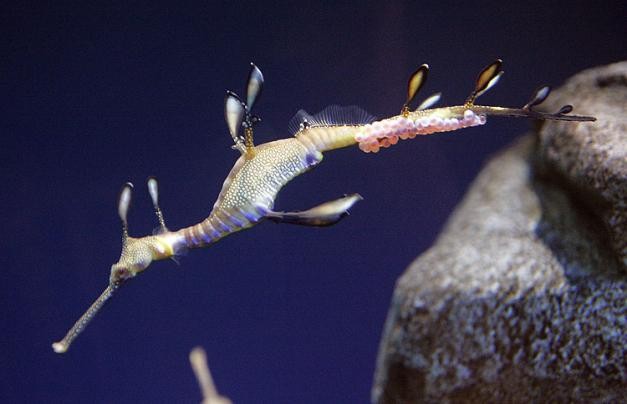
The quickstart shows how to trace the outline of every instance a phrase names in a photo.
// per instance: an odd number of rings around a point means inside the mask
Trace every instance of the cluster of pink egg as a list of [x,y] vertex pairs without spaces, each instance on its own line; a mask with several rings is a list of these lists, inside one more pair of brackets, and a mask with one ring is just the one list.
[[355,139],[358,143],[361,150],[367,153],[372,152],[376,153],[382,148],[386,148],[397,143],[399,139],[403,140],[408,139],[412,139],[418,135],[425,135],[440,132],[451,131],[463,128],[485,124],[486,120],[486,116],[481,114],[476,114],[469,109],[464,111],[463,118],[450,118],[430,117],[426,116],[415,119],[402,116],[375,122],[364,126],[360,132],[355,135]]

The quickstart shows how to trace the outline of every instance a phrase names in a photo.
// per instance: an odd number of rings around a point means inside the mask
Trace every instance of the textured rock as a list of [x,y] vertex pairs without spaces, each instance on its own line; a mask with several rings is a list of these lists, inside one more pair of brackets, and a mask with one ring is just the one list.
[[[625,229],[625,143],[624,120],[627,63],[587,71],[571,79],[554,104],[576,101],[580,113],[593,113],[600,119],[596,124],[544,125],[539,135],[529,135],[487,164],[450,220],[434,246],[418,258],[397,282],[381,344],[372,395],[373,402],[392,403],[419,402],[564,402],[621,402],[627,395],[627,282],[624,257]],[[605,107],[594,103],[593,98],[611,104]]]
[[546,398],[558,400],[611,400],[627,394],[626,335],[626,283],[615,257],[604,248],[607,241],[595,221],[572,202],[569,197],[543,180],[530,181],[529,157],[533,141],[527,137],[521,144],[492,161],[485,169],[435,245],[415,262],[398,282],[382,343],[372,401],[399,402],[461,400],[526,402]]
[[622,262],[624,268],[627,272],[627,61],[599,68],[587,70],[574,76],[549,99],[554,107],[570,102],[576,103],[578,110],[598,117],[594,125],[572,125],[561,123],[545,125],[540,132],[540,151],[542,159],[554,172],[562,177],[564,184],[577,191],[578,199],[600,218],[609,231],[611,244],[616,254]]

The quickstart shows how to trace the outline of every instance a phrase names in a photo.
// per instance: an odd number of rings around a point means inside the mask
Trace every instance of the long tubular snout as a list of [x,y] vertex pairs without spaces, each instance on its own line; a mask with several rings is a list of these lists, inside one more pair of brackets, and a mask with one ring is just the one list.
[[67,351],[74,340],[84,329],[95,316],[109,298],[110,298],[120,285],[118,284],[110,284],[89,308],[76,322],[61,341],[53,343],[52,346],[56,353],[63,353]]

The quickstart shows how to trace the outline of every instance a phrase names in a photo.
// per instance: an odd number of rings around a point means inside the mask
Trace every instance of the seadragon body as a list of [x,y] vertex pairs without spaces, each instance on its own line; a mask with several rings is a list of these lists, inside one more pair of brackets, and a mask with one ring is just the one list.
[[[273,210],[275,198],[283,186],[296,177],[320,163],[325,152],[356,145],[364,152],[374,152],[415,136],[455,130],[485,124],[487,115],[516,116],[532,118],[571,121],[594,121],[592,117],[568,115],[573,108],[567,105],[554,114],[536,111],[532,108],[544,101],[550,92],[548,87],[540,87],[529,102],[521,108],[511,108],[475,105],[475,99],[495,84],[502,74],[501,61],[497,60],[488,66],[479,74],[474,90],[463,105],[439,108],[430,108],[439,98],[439,94],[429,97],[413,112],[408,108],[427,77],[428,65],[422,65],[409,79],[408,96],[400,114],[386,119],[378,120],[356,107],[330,107],[315,116],[300,111],[292,122],[293,137],[257,145],[253,144],[253,127],[259,119],[250,113],[261,90],[263,77],[259,69],[252,64],[245,102],[232,92],[228,92],[225,101],[225,116],[235,147],[241,154],[227,177],[208,217],[199,223],[171,232],[166,226],[159,206],[157,181],[153,178],[148,179],[148,187],[160,226],[157,234],[136,238],[128,236],[127,215],[133,185],[127,183],[120,194],[119,213],[123,226],[123,246],[119,261],[112,265],[108,287],[74,325],[62,340],[53,344],[54,351],[60,353],[65,351],[103,305],[124,282],[142,272],[154,261],[177,257],[184,250],[208,246],[226,236],[251,227],[266,219],[279,222],[313,226],[327,226],[338,222],[361,197],[357,194],[349,195],[304,211],[294,212],[277,212]],[[243,128],[244,136],[239,135]]]

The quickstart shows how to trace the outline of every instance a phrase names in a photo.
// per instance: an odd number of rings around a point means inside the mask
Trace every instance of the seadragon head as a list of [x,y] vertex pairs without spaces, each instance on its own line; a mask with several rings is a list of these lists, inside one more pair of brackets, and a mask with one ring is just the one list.
[[[114,263],[111,268],[110,279],[110,284],[121,284],[144,270],[155,260],[171,257],[174,255],[173,247],[161,237],[153,236],[147,236],[139,238],[130,237],[128,233],[128,226],[127,215],[130,203],[133,186],[130,182],[124,185],[120,194],[118,206],[118,213],[122,223],[122,251],[118,262]],[[148,188],[159,224],[157,230],[157,234],[163,234],[168,232],[161,210],[158,203],[158,186],[156,178],[150,177],[148,180]]]
[[[105,303],[109,300],[116,290],[128,280],[144,270],[155,260],[173,256],[173,250],[171,244],[156,236],[150,236],[135,238],[129,236],[128,229],[127,215],[130,204],[133,185],[129,182],[124,185],[120,194],[118,205],[118,213],[122,222],[122,250],[119,260],[111,266],[109,284],[102,293],[87,310],[76,322],[61,341],[52,344],[54,351],[58,353],[65,353],[73,341],[95,316]],[[159,233],[164,233],[168,231],[165,225],[162,212],[158,204],[158,193],[157,180],[151,176],[148,180],[148,187],[159,223]]]

